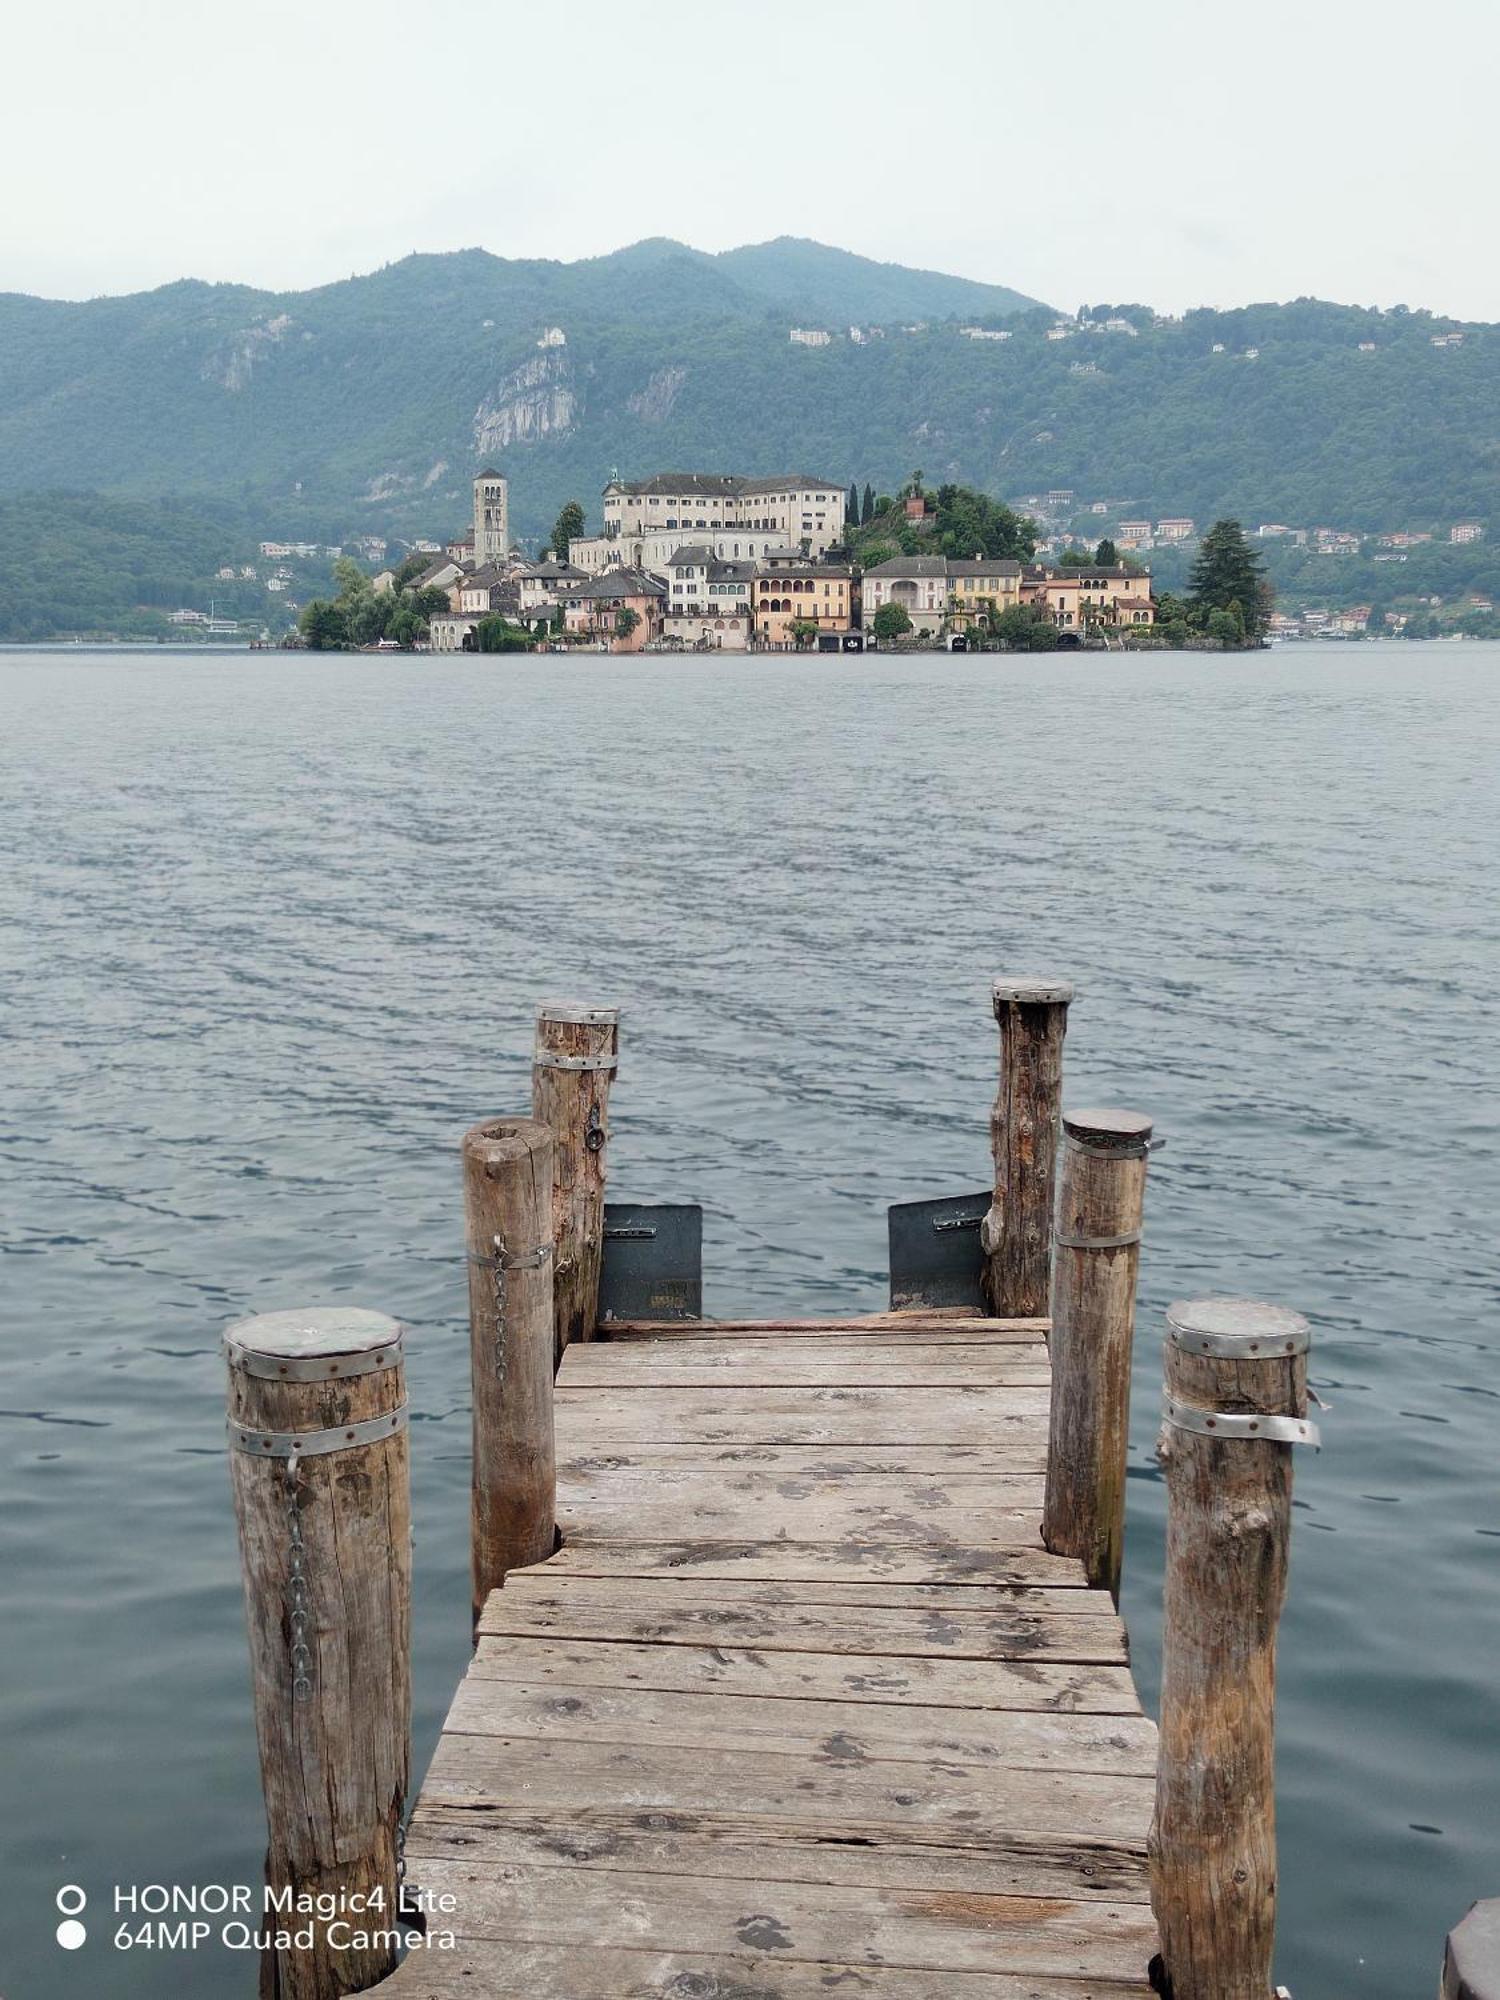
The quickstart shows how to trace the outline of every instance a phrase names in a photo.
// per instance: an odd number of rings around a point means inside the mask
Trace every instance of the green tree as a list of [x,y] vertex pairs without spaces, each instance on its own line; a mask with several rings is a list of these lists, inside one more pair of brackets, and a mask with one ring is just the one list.
[[859,517],[860,525],[866,525],[872,520],[875,509],[875,498],[872,485],[867,481],[864,487]]
[[851,528],[858,525],[860,517],[859,494],[857,482],[851,480],[846,506],[846,527]]
[[798,616],[790,621],[787,629],[796,646],[800,651],[816,640],[820,628],[815,620]]
[[1217,607],[1208,612],[1206,620],[1206,631],[1209,638],[1228,648],[1238,648],[1245,644],[1245,627],[1240,608],[1237,603],[1228,607]]
[[552,531],[550,545],[555,558],[560,562],[566,562],[572,541],[583,537],[586,530],[586,519],[583,507],[577,500],[569,500],[563,506]]
[[637,629],[641,621],[639,613],[629,606],[621,606],[615,614],[614,625],[615,635],[623,641],[629,639]]
[[875,637],[883,642],[895,640],[908,633],[913,629],[912,621],[904,606],[891,601],[879,607],[874,614],[871,629]]
[[992,633],[1005,651],[1049,651],[1058,649],[1058,632],[1051,616],[1044,605],[1028,603],[1010,606],[992,620]]
[[480,620],[475,629],[475,637],[478,650],[485,653],[504,653],[529,650],[535,642],[525,630],[512,624],[500,614],[493,614]]
[[899,551],[890,543],[881,541],[867,544],[861,552],[862,567],[867,571],[895,557]]
[[337,604],[326,600],[313,600],[304,607],[299,619],[299,629],[309,649],[318,651],[343,649],[350,643],[343,612]]
[[427,636],[428,622],[407,599],[400,604],[387,622],[384,636],[392,640],[404,649],[410,649]]
[[1227,518],[1216,521],[1203,537],[1190,574],[1188,592],[1191,611],[1206,627],[1211,613],[1237,605],[1243,629],[1243,642],[1255,641],[1261,635],[1270,611],[1270,595],[1264,584],[1264,565],[1259,555],[1250,546],[1239,521]]
[[944,484],[937,489],[934,526],[939,550],[946,555],[962,558],[1007,558],[1025,562],[1032,560],[1036,542],[1035,524],[984,493],[953,484]]
[[1104,538],[1098,543],[1094,557],[1094,564],[1101,568],[1114,568],[1119,566],[1120,559],[1117,546],[1112,539]]
[[1059,559],[1059,567],[1069,569],[1087,569],[1093,566],[1094,559],[1087,550],[1074,547],[1069,547],[1063,551]]

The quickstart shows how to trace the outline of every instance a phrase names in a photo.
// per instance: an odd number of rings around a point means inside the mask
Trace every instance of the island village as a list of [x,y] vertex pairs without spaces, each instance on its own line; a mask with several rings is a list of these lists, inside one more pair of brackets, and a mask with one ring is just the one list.
[[[482,650],[489,620],[552,645],[611,651],[851,651],[902,643],[962,649],[995,633],[1004,615],[1025,606],[1028,618],[1054,627],[1058,646],[1119,645],[1154,624],[1150,571],[1108,556],[1049,568],[1013,558],[897,553],[863,567],[848,545],[850,495],[836,482],[795,473],[765,477],[669,472],[634,481],[613,477],[603,491],[602,532],[577,534],[533,559],[511,545],[508,481],[488,468],[473,480],[473,525],[419,568],[384,569],[373,580],[377,594],[405,588],[429,595],[428,644],[435,653]],[[919,537],[935,506],[919,487],[888,503],[908,542]]]

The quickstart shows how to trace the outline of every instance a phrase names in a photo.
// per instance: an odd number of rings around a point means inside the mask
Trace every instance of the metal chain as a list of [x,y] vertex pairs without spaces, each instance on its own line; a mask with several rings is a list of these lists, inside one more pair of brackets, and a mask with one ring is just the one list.
[[495,1321],[492,1367],[496,1381],[503,1385],[507,1371],[505,1340],[508,1299],[506,1272],[511,1269],[534,1270],[544,1265],[553,1256],[553,1246],[549,1243],[519,1255],[512,1255],[507,1250],[502,1236],[497,1233],[492,1238],[492,1254],[487,1256],[474,1252],[468,1252],[468,1262],[489,1270]]
[[287,1604],[289,1637],[289,1656],[294,1702],[304,1702],[311,1696],[313,1653],[308,1641],[308,1630],[311,1616],[305,1567],[306,1552],[300,1510],[300,1452],[294,1447],[288,1455],[284,1475],[289,1546],[288,1555]]

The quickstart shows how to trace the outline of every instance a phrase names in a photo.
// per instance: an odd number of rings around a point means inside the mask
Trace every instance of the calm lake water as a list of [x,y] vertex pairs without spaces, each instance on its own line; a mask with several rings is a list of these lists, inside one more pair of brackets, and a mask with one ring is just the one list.
[[[995,1046],[987,987],[999,967],[1073,977],[1067,1098],[1147,1109],[1169,1141],[1151,1166],[1133,1428],[1125,1603],[1145,1698],[1156,1701],[1163,1493],[1153,1462],[1163,1305],[1185,1292],[1243,1290],[1293,1304],[1312,1318],[1326,1448],[1300,1457],[1279,1711],[1282,1910],[1279,1970],[1301,2000],[1402,2000],[1434,1990],[1444,1931],[1477,1895],[1500,1893],[1500,1564],[1496,1037],[1500,648],[1475,645],[1296,648],[1257,658],[438,662],[77,655],[0,657],[0,1177],[0,1523],[0,1981],[8,2000],[252,1995],[254,1964],[220,1951],[168,1962],[110,1949],[115,1881],[258,1881],[263,1835],[224,1444],[220,1328],[236,1315],[330,1298],[380,1307],[408,1321],[416,1518],[416,1763],[422,1769],[466,1657],[468,1422],[457,1137],[480,1114],[525,1106],[533,1003],[572,994],[625,1006],[611,1154],[616,1194],[705,1203],[708,1310],[823,1312],[884,1304],[886,1203],[984,1184]],[[58,1884],[89,1889],[89,1943],[71,1956],[53,1943]]]

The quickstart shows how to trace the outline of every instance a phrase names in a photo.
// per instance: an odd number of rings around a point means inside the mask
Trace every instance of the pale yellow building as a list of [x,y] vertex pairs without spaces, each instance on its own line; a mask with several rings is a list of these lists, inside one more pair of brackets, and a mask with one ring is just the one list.
[[972,559],[947,559],[949,620],[954,626],[965,629],[981,617],[999,614],[1021,602],[1022,565],[1015,559],[977,557]]

